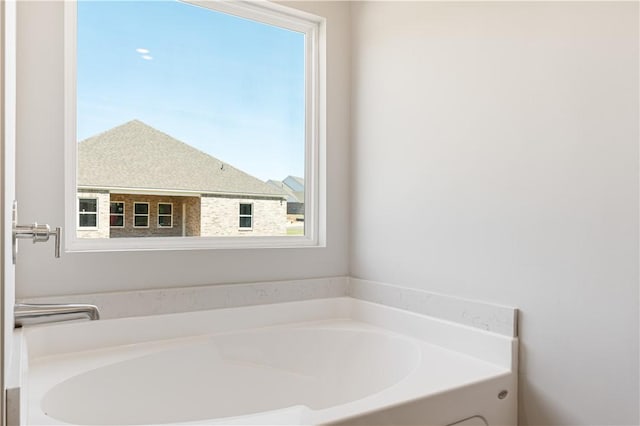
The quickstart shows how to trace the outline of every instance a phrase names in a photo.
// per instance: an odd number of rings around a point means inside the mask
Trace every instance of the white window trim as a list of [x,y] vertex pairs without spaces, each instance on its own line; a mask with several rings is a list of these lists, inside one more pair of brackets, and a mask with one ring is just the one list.
[[[157,228],[162,229],[166,229],[173,228],[173,218],[174,214],[173,203],[165,202],[158,202],[157,205],[157,220],[156,225],[157,223]],[[166,205],[170,205],[171,207],[171,214],[169,215],[160,213],[160,206],[161,204]],[[171,220],[169,226],[164,226],[160,225],[160,217],[163,216],[169,216]]]
[[[142,229],[148,229],[150,224],[150,203],[148,202],[135,202],[134,200],[133,205],[133,228]],[[140,214],[136,213],[136,205],[139,204],[146,204],[147,206],[147,214]],[[143,216],[147,217],[147,225],[145,226],[137,226],[136,223],[136,217],[140,217]]]
[[[81,231],[91,231],[99,229],[99,198],[92,196],[77,196],[76,213],[76,219],[77,229]],[[96,209],[95,213],[93,212],[84,213],[80,211],[80,199],[89,200],[96,200]],[[95,214],[96,218],[96,226],[80,226],[80,214]]]
[[305,80],[305,209],[305,236],[287,236],[203,237],[196,238],[176,237],[97,239],[81,238],[73,230],[77,229],[75,205],[71,205],[77,194],[76,84],[77,21],[76,1],[67,1],[64,6],[65,70],[64,76],[65,88],[65,225],[70,232],[65,232],[65,251],[70,252],[89,252],[155,250],[226,249],[283,248],[326,247],[326,43],[326,19],[310,13],[267,1],[214,0],[210,1],[193,0],[188,3],[253,20],[294,30],[305,34],[305,69],[307,73]]
[[[109,218],[109,224],[110,228],[112,228],[121,229],[126,227],[126,219],[125,206],[126,206],[124,201],[110,201]],[[123,207],[122,214],[116,213],[111,213],[111,204],[113,203],[119,203],[123,205]],[[122,221],[123,225],[121,226],[112,226],[111,223],[111,216],[122,216],[123,220]]]
[[[253,230],[254,218],[254,203],[246,202],[240,202],[238,206],[238,230],[241,231],[251,231]],[[250,217],[251,219],[251,226],[249,227],[244,227],[240,226],[240,219],[244,217]],[[240,213],[240,209],[242,205],[250,205],[251,207],[251,213],[250,215],[242,214]]]

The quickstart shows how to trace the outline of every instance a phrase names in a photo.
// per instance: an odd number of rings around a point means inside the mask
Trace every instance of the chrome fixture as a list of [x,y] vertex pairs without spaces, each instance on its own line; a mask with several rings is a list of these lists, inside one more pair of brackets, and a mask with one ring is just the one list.
[[15,327],[17,328],[26,325],[38,324],[55,322],[75,320],[81,319],[96,320],[100,318],[98,307],[90,304],[15,304],[14,311]]
[[60,249],[62,228],[57,226],[53,232],[48,224],[39,225],[37,222],[31,225],[17,225],[17,203],[15,200],[13,203],[12,215],[13,229],[12,233],[13,237],[13,263],[15,264],[18,250],[17,243],[17,239],[31,239],[34,244],[38,242],[47,242],[52,234],[55,238],[54,253],[55,258],[60,258]]

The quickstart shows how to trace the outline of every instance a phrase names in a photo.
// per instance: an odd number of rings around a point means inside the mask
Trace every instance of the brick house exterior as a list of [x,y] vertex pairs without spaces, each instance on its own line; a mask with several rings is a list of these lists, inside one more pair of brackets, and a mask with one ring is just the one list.
[[82,238],[229,236],[262,236],[287,235],[287,210],[286,193],[139,121],[134,120],[83,141],[78,144],[78,220],[77,235]]
[[[115,226],[109,220],[110,238],[126,237],[173,236],[200,236],[200,198],[191,196],[172,196],[111,193],[109,202],[122,202],[124,207],[124,218],[122,226]],[[148,203],[149,211],[148,225],[144,227],[134,227],[134,221],[129,219],[134,218],[134,204]],[[159,208],[161,204],[171,205],[172,209],[170,217],[172,226],[159,226]]]

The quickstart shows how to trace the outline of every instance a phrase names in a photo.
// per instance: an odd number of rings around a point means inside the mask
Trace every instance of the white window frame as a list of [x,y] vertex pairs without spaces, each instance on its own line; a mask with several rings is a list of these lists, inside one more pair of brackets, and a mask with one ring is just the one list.
[[[165,202],[158,202],[157,205],[157,228],[164,229],[168,229],[173,228],[173,216],[174,214],[173,203]],[[161,214],[160,211],[160,207],[161,203],[163,205],[167,205],[171,206],[171,214],[167,215],[168,214]],[[163,216],[165,217],[168,216],[170,217],[170,224],[169,226],[165,226],[160,224],[160,217]]]
[[[148,202],[138,202],[134,201],[133,204],[133,228],[143,229],[148,228],[149,228],[151,215],[150,214],[150,203]],[[139,205],[137,204],[143,205],[141,204],[146,204],[147,206],[147,213],[145,214],[140,214],[136,213],[136,205]],[[146,217],[147,219],[147,225],[145,226],[137,226],[136,223],[136,217]]]
[[[109,224],[110,228],[112,228],[121,229],[126,227],[125,202],[123,201],[110,201],[109,208]],[[122,214],[117,213],[115,214],[111,212],[111,204],[113,204],[114,203],[119,203],[123,205],[122,212]],[[111,225],[111,216],[122,216],[122,226],[115,226]]]
[[[65,200],[65,225],[69,231],[65,233],[65,248],[67,252],[157,250],[285,248],[326,247],[326,37],[326,18],[280,4],[261,0],[252,1],[230,0],[181,0],[188,3],[221,12],[303,33],[305,38],[305,235],[299,236],[180,237],[128,238],[81,238],[76,233],[75,207],[72,203],[79,189],[87,189],[77,187],[76,81],[77,21],[76,1],[65,1],[65,76]],[[107,188],[113,191],[127,192],[128,188]],[[151,195],[162,195],[157,190]]]
[[[253,230],[254,218],[254,204],[250,202],[240,202],[238,206],[238,229],[241,231],[251,231]],[[248,217],[251,219],[251,226],[249,227],[242,227],[240,224],[240,220],[241,218],[245,218]],[[246,215],[241,213],[241,206],[243,205],[249,205],[251,208],[251,213],[250,215]]]
[[[92,196],[78,196],[77,199],[76,209],[77,215],[77,229],[83,231],[95,230],[99,229],[99,198]],[[89,212],[85,213],[80,211],[80,200],[96,200],[96,212]],[[87,215],[92,214],[96,216],[96,226],[80,226],[80,215],[84,215],[82,214]]]

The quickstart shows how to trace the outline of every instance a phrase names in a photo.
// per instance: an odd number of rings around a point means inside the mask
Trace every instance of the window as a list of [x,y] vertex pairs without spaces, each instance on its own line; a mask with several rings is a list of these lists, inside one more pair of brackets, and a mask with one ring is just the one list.
[[172,204],[170,203],[158,203],[158,227],[173,227],[173,221]]
[[93,228],[97,227],[98,207],[98,200],[94,198],[79,198],[78,201],[78,210],[79,214],[78,221],[78,228]]
[[246,203],[241,203],[239,206],[239,229],[250,230],[252,229],[253,215],[253,205]]
[[110,202],[110,227],[120,228],[124,227],[124,202]]
[[134,202],[134,227],[138,227],[147,228],[149,225],[149,203],[139,202]]
[[[66,196],[76,198],[79,192],[137,199],[125,219],[124,202],[110,203],[109,222],[95,218],[99,232],[66,232],[66,248],[71,251],[134,250],[188,248],[287,247],[324,245],[325,199],[321,186],[325,165],[324,131],[325,85],[325,18],[281,4],[264,1],[218,1],[184,0],[118,2],[120,1],[65,1],[65,114]],[[67,205],[66,224],[69,230],[83,228]],[[253,221],[254,205],[260,205],[260,221]],[[178,209],[179,221],[174,225],[174,205]],[[144,233],[131,228],[148,228]],[[109,233],[109,228],[123,228]]]

